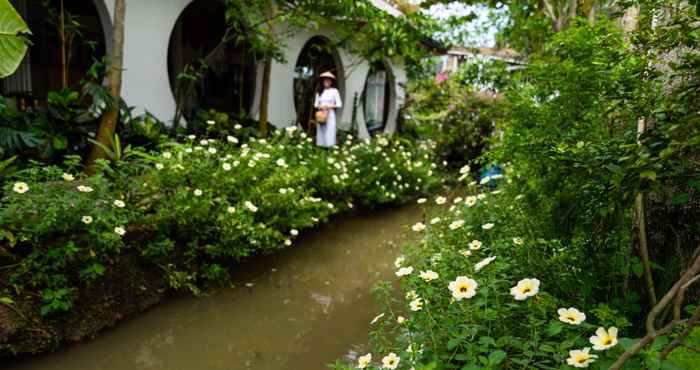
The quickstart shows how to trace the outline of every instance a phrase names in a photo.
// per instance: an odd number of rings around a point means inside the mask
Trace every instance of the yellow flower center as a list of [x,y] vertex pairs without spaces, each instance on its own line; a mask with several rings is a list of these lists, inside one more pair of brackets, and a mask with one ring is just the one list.
[[580,355],[576,357],[576,362],[580,364],[583,364],[589,359],[588,356],[584,355]]
[[389,365],[394,365],[395,361],[396,360],[390,359],[388,362]]
[[573,314],[569,314],[566,318],[567,319],[570,321],[574,322],[575,320],[576,322],[576,318]]
[[605,337],[605,339],[603,341],[603,345],[610,345],[612,343],[612,339],[609,337]]
[[528,287],[524,287],[526,288],[523,288],[522,292],[525,293],[529,293],[531,290],[532,289]]
[[464,285],[462,285],[459,289],[460,292],[462,293],[466,293],[468,290],[468,286]]

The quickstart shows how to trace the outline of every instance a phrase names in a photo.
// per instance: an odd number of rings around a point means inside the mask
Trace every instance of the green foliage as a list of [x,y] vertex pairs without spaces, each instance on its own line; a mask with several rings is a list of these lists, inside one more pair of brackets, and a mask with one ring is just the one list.
[[30,42],[26,36],[31,33],[27,25],[8,0],[0,0],[0,47],[3,51],[3,55],[0,59],[0,78],[6,77],[12,74],[18,68],[28,48]]
[[[398,204],[439,184],[439,176],[429,146],[382,137],[367,142],[353,143],[350,137],[342,147],[327,151],[314,146],[311,138],[293,128],[278,131],[269,139],[248,138],[244,143],[245,128],[233,125],[223,139],[190,136],[183,142],[165,141],[157,151],[145,152],[135,148],[120,157],[114,168],[103,162],[97,175],[90,177],[67,173],[57,167],[30,167],[4,179],[4,192],[0,202],[0,265],[9,265],[9,281],[2,287],[9,293],[41,292],[38,304],[43,315],[59,314],[70,309],[84,287],[101,279],[109,268],[124,254],[137,252],[147,262],[159,267],[174,289],[186,289],[196,294],[209,285],[226,285],[229,280],[228,265],[256,254],[271,253],[292,244],[301,231],[327,220],[330,215],[357,206],[375,207]],[[14,189],[19,181],[28,184],[28,191]],[[75,162],[71,160],[66,167],[75,169]],[[212,128],[212,137],[222,134]]]

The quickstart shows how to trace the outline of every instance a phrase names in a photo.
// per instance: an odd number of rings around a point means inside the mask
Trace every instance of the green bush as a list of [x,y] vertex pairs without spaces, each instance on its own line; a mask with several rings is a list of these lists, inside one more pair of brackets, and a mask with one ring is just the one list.
[[290,245],[300,232],[328,219],[331,215],[358,205],[375,207],[398,204],[434,188],[440,181],[430,148],[395,138],[379,137],[371,141],[352,143],[330,150],[323,150],[313,145],[311,138],[293,128],[278,131],[269,139],[250,138],[244,142],[235,136],[235,132],[221,139],[189,137],[183,142],[165,142],[159,150],[146,153],[133,148],[128,159],[111,168],[103,162],[97,175],[88,177],[65,173],[59,167],[33,167],[17,173],[6,181],[0,207],[0,264],[8,266],[9,285],[3,286],[4,294],[24,296],[28,292],[38,292],[42,315],[69,310],[81,287],[101,278],[119,256],[135,250],[148,262],[161,267],[174,288],[189,289],[197,294],[203,286],[228,283],[228,266],[254,254],[270,253]]

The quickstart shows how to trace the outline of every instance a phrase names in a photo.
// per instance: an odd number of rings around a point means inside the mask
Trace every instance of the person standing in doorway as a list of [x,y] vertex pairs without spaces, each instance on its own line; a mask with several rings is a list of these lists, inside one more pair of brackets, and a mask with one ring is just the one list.
[[315,97],[314,107],[318,110],[325,111],[326,115],[325,123],[319,123],[317,127],[316,142],[318,146],[325,147],[332,147],[336,145],[336,109],[342,107],[342,103],[339,92],[334,86],[336,79],[334,75],[330,72],[324,72],[319,77],[322,81]]

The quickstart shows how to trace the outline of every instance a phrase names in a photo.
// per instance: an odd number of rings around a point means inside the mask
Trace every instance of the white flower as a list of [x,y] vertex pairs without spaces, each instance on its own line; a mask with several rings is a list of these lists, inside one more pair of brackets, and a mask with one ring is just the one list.
[[162,156],[166,159],[168,159],[172,158],[172,154],[169,152],[163,152]]
[[453,221],[449,226],[449,229],[454,230],[455,230],[463,226],[465,222],[464,220],[455,220],[457,221]]
[[292,241],[289,239],[285,239],[284,243],[286,247],[287,246],[291,246],[292,245]]
[[63,173],[62,177],[64,180],[69,182],[74,180],[74,176],[68,173]]
[[405,261],[406,257],[402,255],[398,257],[397,257],[394,262],[394,265],[397,269],[400,268]]
[[297,236],[299,234],[298,230],[294,229],[292,229],[291,228],[290,233],[293,236]]
[[281,167],[287,167],[286,161],[282,158],[279,158],[276,162],[277,165]]
[[429,270],[426,271],[421,271],[419,274],[419,275],[424,281],[429,282],[438,278],[440,276],[436,272]]
[[489,230],[493,228],[494,226],[494,224],[492,223],[487,223],[483,225],[482,224],[482,229],[485,230]]
[[200,141],[200,143],[203,147],[204,146],[208,145],[209,141],[205,139],[204,139]]
[[229,135],[227,137],[227,141],[230,143],[234,143],[234,144],[238,143],[238,139],[236,137]]
[[536,295],[539,291],[540,280],[532,278],[527,278],[519,281],[516,286],[511,288],[510,292],[516,300],[525,300],[530,297]]
[[464,256],[467,257],[472,255],[472,252],[469,250],[468,250],[463,249],[459,250],[459,253]]
[[481,179],[480,184],[483,185],[487,184],[491,179],[491,177],[490,176],[486,176]]
[[446,198],[442,196],[438,196],[435,201],[437,203],[435,204],[441,205],[445,204],[445,203],[447,199]]
[[522,245],[524,243],[523,239],[519,238],[520,237],[516,237],[512,239],[514,244],[517,245]]
[[[400,359],[394,352],[390,353],[386,356],[382,358],[382,368],[391,369],[395,369],[397,368],[400,361]],[[380,141],[380,145],[382,145],[381,143]]]
[[436,217],[430,220],[430,224],[433,225],[438,223],[442,220],[441,219],[440,217]]
[[115,233],[121,236],[125,235],[126,231],[124,228],[120,227],[115,227],[114,230]]
[[254,213],[257,212],[258,208],[251,202],[249,201],[245,201],[244,205],[249,211]]
[[559,308],[557,312],[559,315],[559,320],[566,323],[574,325],[578,325],[582,323],[586,319],[586,315],[582,312],[577,309],[572,307],[573,308]]
[[400,277],[411,274],[413,271],[413,267],[409,266],[410,267],[403,267],[396,271],[395,274],[398,277]]
[[398,324],[402,324],[407,320],[402,316],[398,316],[396,320]]
[[193,149],[191,148],[186,148],[185,151],[187,153],[192,153],[193,151]]
[[412,300],[419,297],[418,296],[416,292],[415,291],[415,290],[411,290],[406,293],[405,298],[408,300]]
[[467,196],[465,200],[465,204],[469,207],[470,207],[474,206],[477,202],[477,197],[473,196]]
[[385,313],[382,313],[378,315],[371,320],[370,324],[372,325],[376,323],[377,321],[383,317],[384,317]]
[[462,174],[466,174],[470,172],[470,168],[469,165],[466,165],[461,168],[460,167],[459,173]]
[[194,135],[188,135],[187,138],[191,140],[193,140],[197,137]]
[[208,120],[205,122],[209,125],[215,125],[215,121],[213,120]]
[[462,202],[463,198],[462,197],[458,197],[453,199],[453,204],[456,204]]
[[223,170],[226,171],[230,171],[232,168],[231,164],[227,163],[223,163],[222,166]]
[[193,193],[195,196],[199,196],[203,195],[203,191],[199,189],[195,189],[193,192]]
[[208,152],[212,154],[213,154],[217,153],[217,149],[212,147],[210,147],[209,149],[208,147]]
[[524,198],[524,194],[520,194],[518,195],[513,199],[518,200],[519,200],[523,198]]
[[484,267],[491,263],[492,261],[496,259],[496,256],[492,256],[494,257],[489,257],[484,259],[476,264],[475,265],[475,271],[479,271]]
[[456,279],[448,284],[448,289],[452,292],[452,296],[458,301],[464,298],[471,298],[475,295],[478,284],[476,281],[465,276],[458,276]]
[[589,340],[591,344],[594,344],[593,349],[599,351],[606,350],[615,346],[618,342],[617,336],[618,334],[618,329],[615,327],[611,327],[607,330],[603,327],[599,327],[596,331],[596,336],[591,336]]
[[578,368],[585,368],[599,356],[589,353],[591,347],[586,347],[582,350],[572,350],[568,352],[570,356],[567,360],[568,364]]
[[85,224],[91,224],[93,222],[93,218],[90,216],[83,216],[81,219],[81,221]]
[[424,230],[425,230],[426,226],[423,223],[419,222],[412,226],[412,230],[416,232],[420,232]]
[[162,170],[164,167],[165,166],[161,163],[157,163],[156,162],[155,167],[158,170]]
[[235,207],[230,206],[227,208],[227,212],[231,214],[235,213],[236,209]]
[[124,208],[126,203],[121,200],[117,199],[118,200],[114,200],[113,205],[119,208]]
[[419,311],[422,309],[423,303],[422,298],[418,297],[414,299],[409,303],[409,304],[411,311]]
[[481,193],[477,195],[477,199],[480,200],[482,200],[486,198],[486,194],[485,193]]
[[13,191],[20,194],[26,193],[29,189],[28,185],[24,182],[16,182],[13,186]]
[[367,367],[371,363],[372,357],[371,353],[369,353],[367,354],[358,358],[358,363],[357,367],[360,369],[363,369]]
[[234,129],[239,130],[243,127],[239,124],[235,124],[234,127]]
[[91,186],[86,186],[80,185],[75,188],[80,192],[83,192],[88,193],[93,191],[93,188],[89,187]]
[[481,241],[477,240],[472,240],[468,245],[470,250],[477,250],[481,249],[482,245],[483,245]]

